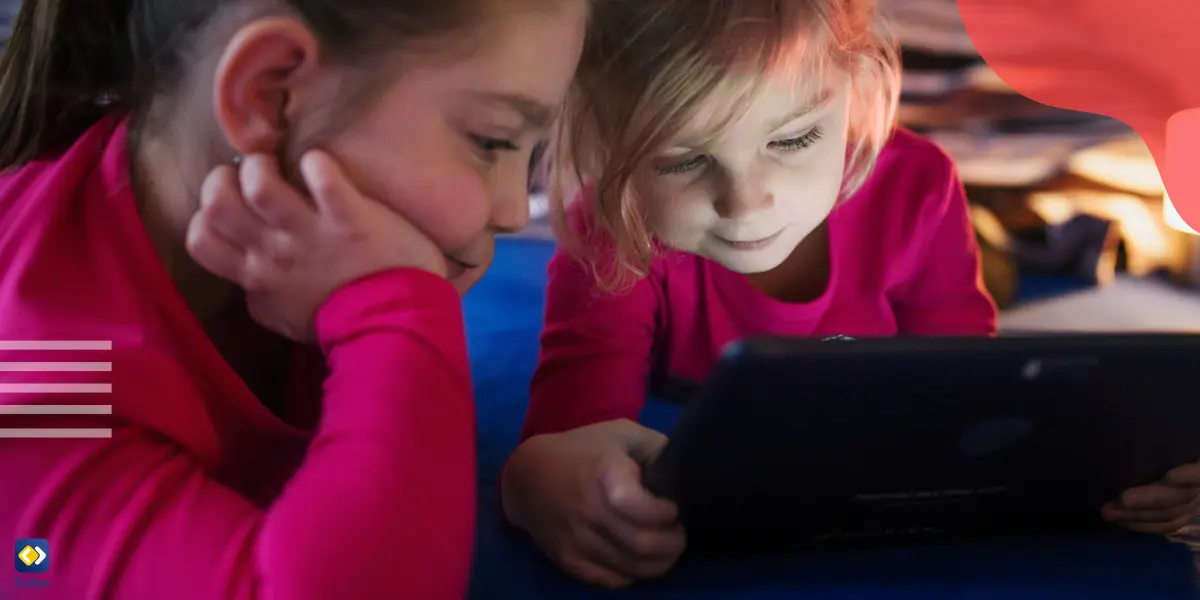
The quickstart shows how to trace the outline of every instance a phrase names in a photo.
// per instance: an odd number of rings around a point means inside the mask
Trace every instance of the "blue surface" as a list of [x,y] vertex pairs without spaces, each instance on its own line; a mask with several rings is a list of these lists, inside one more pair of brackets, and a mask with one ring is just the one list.
[[1020,279],[1017,296],[1015,302],[1019,304],[1041,300],[1082,291],[1094,287],[1081,279],[1072,277],[1060,277],[1041,275],[1023,275]]
[[[545,242],[507,239],[499,244],[493,269],[468,297],[465,304],[477,397],[479,425],[480,507],[476,559],[471,596],[473,600],[551,598],[556,600],[669,598],[766,600],[782,598],[880,600],[948,600],[1039,599],[1144,600],[1198,598],[1190,556],[1183,547],[1149,536],[1120,535],[1101,539],[1069,539],[1036,543],[981,543],[947,546],[844,551],[768,559],[683,564],[664,580],[618,592],[590,588],[557,573],[526,539],[502,527],[497,510],[496,474],[516,442],[528,398],[528,381],[535,367],[545,281],[545,265],[553,248]],[[651,402],[643,415],[644,424],[663,430],[678,416],[673,406]]]

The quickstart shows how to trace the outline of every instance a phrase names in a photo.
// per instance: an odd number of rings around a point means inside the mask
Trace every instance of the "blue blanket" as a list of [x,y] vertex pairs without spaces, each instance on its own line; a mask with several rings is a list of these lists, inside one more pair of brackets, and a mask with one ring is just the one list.
[[[492,271],[468,297],[465,305],[478,409],[480,492],[478,534],[471,598],[479,600],[504,598],[568,600],[590,598],[768,599],[941,600],[1043,599],[1134,600],[1198,598],[1192,561],[1185,548],[1148,536],[1121,535],[1099,538],[1057,540],[1040,544],[984,542],[944,547],[921,547],[840,551],[780,558],[684,564],[664,580],[618,592],[590,588],[558,574],[527,540],[505,528],[498,517],[495,484],[499,468],[515,444],[528,399],[527,385],[536,363],[538,333],[542,315],[545,266],[553,248],[546,241],[506,240],[500,243]],[[672,406],[650,402],[641,420],[649,426],[666,430],[677,416]]]

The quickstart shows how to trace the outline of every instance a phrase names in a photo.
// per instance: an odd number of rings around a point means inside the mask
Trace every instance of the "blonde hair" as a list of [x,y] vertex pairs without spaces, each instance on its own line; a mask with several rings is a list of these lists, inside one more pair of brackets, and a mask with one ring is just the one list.
[[[850,141],[841,198],[852,195],[868,177],[893,128],[899,95],[900,63],[897,44],[872,0],[610,0],[595,7],[578,73],[567,98],[564,113],[548,143],[549,191],[561,242],[591,268],[601,287],[610,291],[646,276],[655,254],[642,194],[635,183],[638,167],[694,121],[703,102],[718,97],[728,109],[706,128],[714,137],[746,107],[768,77],[781,71],[820,85],[831,72],[850,76]],[[589,190],[583,196],[587,236],[565,222],[565,206],[586,184]]]

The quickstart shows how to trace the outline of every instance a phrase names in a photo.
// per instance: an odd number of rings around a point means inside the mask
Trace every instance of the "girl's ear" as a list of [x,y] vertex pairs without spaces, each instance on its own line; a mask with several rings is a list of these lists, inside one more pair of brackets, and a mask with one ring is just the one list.
[[284,115],[295,91],[317,75],[319,60],[319,44],[312,32],[302,22],[287,18],[270,18],[255,21],[240,29],[228,43],[218,63],[213,85],[213,107],[217,122],[230,146],[239,154],[275,153],[288,128]]

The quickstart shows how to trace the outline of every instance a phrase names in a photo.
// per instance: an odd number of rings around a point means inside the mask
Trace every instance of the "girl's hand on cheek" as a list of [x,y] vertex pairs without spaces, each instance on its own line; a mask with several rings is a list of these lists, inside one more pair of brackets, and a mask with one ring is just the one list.
[[446,261],[435,245],[404,218],[377,201],[361,196],[330,157],[316,150],[303,157],[299,168],[313,199],[308,200],[284,179],[273,156],[247,155],[239,167],[219,166],[208,175],[202,188],[201,207],[188,226],[187,247],[190,254],[205,269],[244,288],[251,316],[263,326],[296,341],[312,341],[314,315],[335,290],[357,279],[396,268],[415,268],[446,277]]

